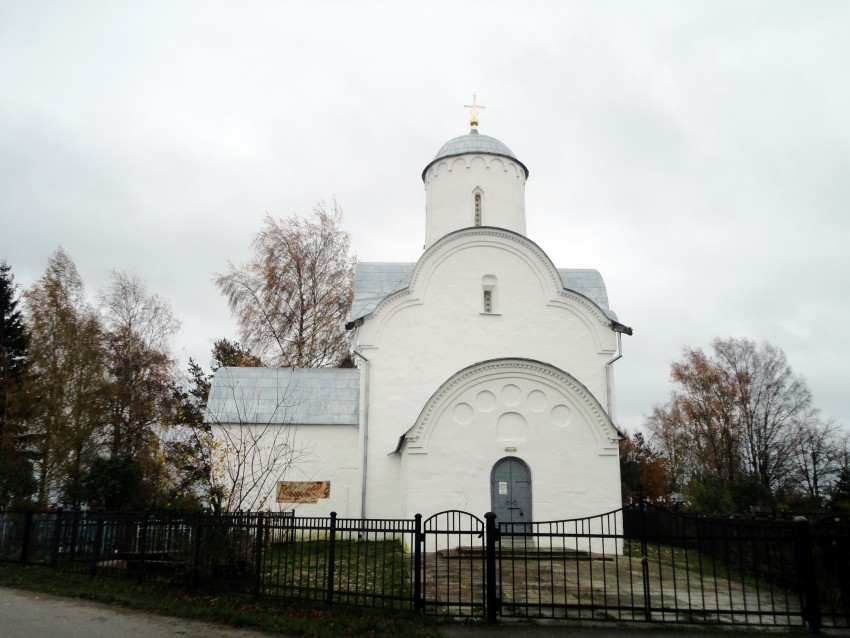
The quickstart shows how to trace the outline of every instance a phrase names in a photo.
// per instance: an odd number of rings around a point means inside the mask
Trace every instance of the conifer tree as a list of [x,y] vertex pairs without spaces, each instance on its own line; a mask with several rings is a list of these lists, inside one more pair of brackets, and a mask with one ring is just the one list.
[[28,406],[24,388],[29,337],[22,315],[18,307],[17,288],[9,264],[0,260],[0,507],[8,506],[13,501],[30,497],[35,487],[31,463],[26,451],[26,433],[24,425]]

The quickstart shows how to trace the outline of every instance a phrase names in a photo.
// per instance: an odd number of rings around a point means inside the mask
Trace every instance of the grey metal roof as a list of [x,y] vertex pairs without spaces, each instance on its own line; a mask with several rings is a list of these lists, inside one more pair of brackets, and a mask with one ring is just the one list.
[[347,425],[359,425],[359,387],[360,371],[356,369],[338,369],[326,368],[316,369],[223,367],[214,374],[207,407],[209,423],[221,423]]
[[354,283],[354,294],[350,316],[352,321],[371,313],[382,300],[393,293],[408,287],[415,263],[391,262],[360,262],[356,264]]
[[562,282],[565,288],[583,295],[591,300],[602,309],[605,315],[610,319],[617,321],[617,316],[615,312],[609,309],[608,304],[607,290],[601,274],[596,269],[557,269]]
[[[416,263],[358,262],[355,269],[354,295],[350,317],[352,321],[370,314],[384,298],[408,286]],[[565,288],[583,295],[598,305],[609,318],[616,321],[616,314],[608,308],[607,292],[602,275],[595,269],[558,269],[558,273]]]
[[451,139],[442,146],[433,159],[425,168],[422,173],[423,179],[428,168],[441,158],[456,156],[466,154],[477,154],[481,153],[500,156],[509,157],[522,166],[527,179],[529,172],[527,168],[506,145],[499,140],[490,136],[479,134],[476,129],[465,135]]

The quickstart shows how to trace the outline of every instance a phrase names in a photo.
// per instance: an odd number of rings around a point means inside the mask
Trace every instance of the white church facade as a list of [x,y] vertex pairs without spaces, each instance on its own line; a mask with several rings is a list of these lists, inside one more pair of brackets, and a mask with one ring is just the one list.
[[[558,269],[535,242],[526,237],[525,186],[529,171],[504,143],[478,132],[474,115],[471,132],[445,143],[422,173],[426,196],[426,234],[424,251],[416,263],[357,263],[350,323],[359,368],[304,370],[260,368],[223,368],[216,373],[209,401],[210,418],[217,423],[256,422],[296,428],[295,442],[305,453],[286,473],[271,499],[303,516],[337,514],[342,517],[395,518],[458,509],[479,515],[493,510],[501,522],[523,523],[594,515],[621,507],[613,364],[619,357],[622,334],[632,334],[609,308],[604,282],[596,270]],[[284,395],[292,409],[279,410]]]

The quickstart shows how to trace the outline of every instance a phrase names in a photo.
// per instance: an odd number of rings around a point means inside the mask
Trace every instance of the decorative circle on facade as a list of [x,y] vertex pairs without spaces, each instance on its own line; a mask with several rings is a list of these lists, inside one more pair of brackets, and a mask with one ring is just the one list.
[[455,422],[461,425],[467,425],[472,422],[474,415],[474,410],[468,403],[459,403],[454,407],[453,414]]
[[548,404],[548,399],[545,393],[539,390],[534,390],[527,396],[527,403],[528,407],[531,411],[539,413],[544,411]]
[[522,399],[522,393],[519,387],[513,384],[508,384],[503,387],[501,393],[501,401],[504,405],[513,407],[519,405]]
[[494,410],[497,402],[495,395],[491,392],[487,390],[479,392],[476,398],[476,404],[480,412],[490,412]]
[[528,438],[528,422],[526,418],[520,414],[515,412],[506,412],[499,417],[497,421],[497,440],[502,441],[526,441]]
[[572,411],[567,405],[560,404],[553,407],[551,413],[551,419],[553,424],[558,427],[567,427],[570,423],[572,419]]
[[[405,442],[415,447],[422,447],[426,433],[432,422],[458,392],[483,378],[498,378],[500,374],[518,375],[552,384],[562,392],[568,393],[575,402],[574,408],[580,411],[583,419],[596,431],[600,441],[617,442],[621,436],[599,403],[588,389],[571,375],[548,364],[528,359],[498,359],[473,365],[457,373],[448,380],[433,394],[420,414],[416,422],[404,436]],[[551,423],[560,427],[567,427],[573,419],[573,409],[564,404],[558,404],[550,411]]]

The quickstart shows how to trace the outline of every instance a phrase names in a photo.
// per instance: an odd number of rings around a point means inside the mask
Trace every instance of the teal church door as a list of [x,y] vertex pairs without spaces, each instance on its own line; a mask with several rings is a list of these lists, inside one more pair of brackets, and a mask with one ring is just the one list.
[[505,457],[497,462],[493,468],[491,475],[491,507],[501,525],[503,534],[526,533],[531,531],[530,525],[532,521],[531,500],[531,480],[530,471],[527,465],[519,459],[514,457]]

